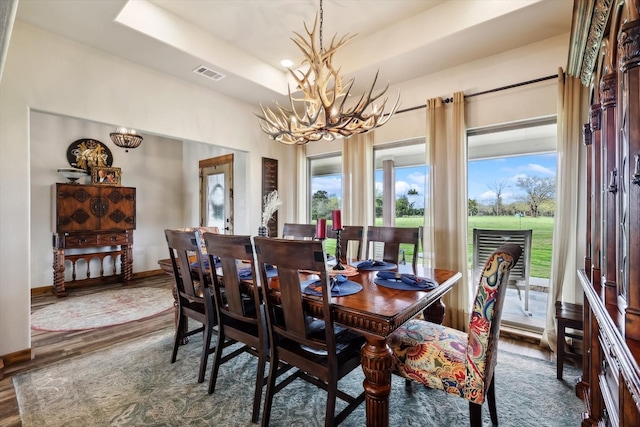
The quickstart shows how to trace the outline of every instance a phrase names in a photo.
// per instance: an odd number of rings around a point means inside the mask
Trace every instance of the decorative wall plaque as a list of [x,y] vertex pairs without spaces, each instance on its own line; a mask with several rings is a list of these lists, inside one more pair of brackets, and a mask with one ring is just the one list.
[[84,170],[90,175],[91,169],[95,167],[111,167],[113,163],[113,157],[111,152],[107,146],[98,140],[92,139],[79,139],[70,144],[67,151],[67,160],[72,167]]

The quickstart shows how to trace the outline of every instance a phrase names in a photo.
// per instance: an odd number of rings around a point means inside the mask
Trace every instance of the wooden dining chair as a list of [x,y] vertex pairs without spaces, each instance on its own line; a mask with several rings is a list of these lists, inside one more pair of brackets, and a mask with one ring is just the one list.
[[422,227],[400,227],[368,226],[367,232],[366,259],[375,259],[376,245],[383,244],[383,250],[382,261],[393,263],[406,263],[404,248],[403,250],[400,245],[413,245],[413,255],[411,261],[414,271],[417,267],[419,251],[422,238]]
[[307,239],[311,240],[315,238],[316,228],[315,224],[305,224],[285,223],[283,227],[283,231],[282,238],[287,239],[293,239],[302,240]]
[[[172,354],[171,363],[175,363],[179,347],[185,342],[187,337],[203,332],[203,339],[198,376],[198,383],[203,382],[209,354],[215,351],[215,347],[211,347],[211,336],[217,332],[213,329],[217,322],[217,317],[215,313],[213,296],[206,280],[204,263],[201,254],[201,246],[200,233],[195,231],[164,230],[167,242],[176,285],[176,295],[178,302],[178,321],[175,334],[174,346]],[[189,331],[189,318],[198,322],[200,326]],[[196,268],[192,267],[195,262]]]
[[[364,389],[358,396],[348,395],[338,389],[338,381],[360,365],[360,350],[365,341],[361,335],[334,324],[329,278],[322,242],[254,237],[254,245],[267,318],[270,342],[270,356],[271,360],[262,422],[262,426],[268,427],[274,394],[299,377],[327,391],[325,426],[338,425],[365,399]],[[322,312],[312,314],[304,300],[299,270],[317,271],[321,280],[323,296],[318,297],[321,301]],[[279,361],[295,366],[298,370],[277,384],[275,367]],[[269,264],[277,265],[278,279],[268,280],[266,268]],[[335,416],[336,396],[348,405]]]
[[[351,255],[352,259],[361,260],[362,258],[362,251],[364,236],[364,226],[344,226],[340,234],[341,242],[341,254],[344,262]],[[327,238],[337,239],[337,233],[331,229],[331,225],[327,225]],[[354,248],[351,253],[347,252],[349,248]]]
[[495,396],[494,371],[496,364],[500,322],[510,271],[520,258],[522,250],[519,245],[505,244],[495,250],[486,263],[480,279],[471,315],[468,333],[422,320],[412,319],[392,333],[388,341],[393,353],[392,372],[409,380],[420,383],[430,388],[440,389],[469,401],[470,419],[471,426],[482,426],[482,405],[486,399],[488,403],[491,420],[494,425],[498,425]]
[[[253,278],[255,275],[252,243],[249,236],[225,235],[207,233],[203,235],[205,244],[209,253],[216,253],[220,260],[222,277],[215,268],[209,270],[212,284],[218,324],[218,344],[215,353],[208,391],[211,395],[215,390],[220,366],[243,353],[253,354],[258,357],[252,416],[252,422],[258,422],[263,387],[266,383],[265,367],[268,357],[268,340],[264,313],[258,286],[253,283],[241,282],[238,272],[238,266],[244,260],[249,260]],[[240,343],[245,344],[223,357],[223,346],[219,343],[227,343],[231,344]],[[214,265],[213,255],[209,256],[210,265]]]

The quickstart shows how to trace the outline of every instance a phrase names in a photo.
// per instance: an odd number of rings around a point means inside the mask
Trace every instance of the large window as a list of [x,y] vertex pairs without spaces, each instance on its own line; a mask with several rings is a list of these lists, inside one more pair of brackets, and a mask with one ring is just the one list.
[[335,209],[341,209],[342,205],[342,157],[337,154],[332,156],[309,159],[309,169],[310,183],[309,187],[311,192],[309,199],[310,201],[310,220],[315,223],[318,218],[331,218],[331,211]]
[[309,159],[309,176],[311,193],[309,199],[311,203],[310,209],[312,222],[319,218],[331,218],[331,211],[334,209],[341,209],[342,205],[342,156],[334,156]]
[[[331,225],[331,210],[342,208],[342,159],[341,155],[331,155],[308,159],[310,184],[309,182],[310,193],[308,198],[309,202],[310,223],[317,223],[317,218],[323,218],[327,219],[327,223]],[[325,249],[330,255],[335,252],[336,244],[335,239],[327,239],[325,242]]]
[[[406,227],[417,227],[424,226],[424,211],[427,192],[427,168],[425,162],[425,145],[423,139],[415,140],[376,147],[374,151],[375,171],[375,198],[375,225]],[[414,249],[411,245],[400,245],[405,260],[412,258]],[[420,249],[422,254],[422,245]]]
[[550,270],[555,204],[556,160],[556,129],[555,118],[494,128],[469,131],[468,136],[468,221],[469,265],[471,270],[473,247],[473,229],[522,230],[532,229],[532,243],[529,267],[528,296],[526,281],[519,281],[508,288],[503,314],[503,323],[517,328],[540,333],[544,327]]
[[375,224],[379,225],[412,227],[424,225],[424,210],[427,191],[427,169],[425,163],[425,150],[424,139],[375,147]]

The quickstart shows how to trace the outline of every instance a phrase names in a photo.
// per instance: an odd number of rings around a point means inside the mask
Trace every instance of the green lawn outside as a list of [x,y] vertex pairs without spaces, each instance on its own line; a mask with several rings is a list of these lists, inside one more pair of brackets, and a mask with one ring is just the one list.
[[552,217],[539,217],[535,218],[531,217],[500,216],[496,217],[492,216],[476,216],[468,218],[468,225],[469,253],[472,254],[473,232],[473,228],[488,229],[502,229],[506,230],[521,229],[532,229],[531,268],[530,277],[546,278],[550,278],[550,272],[554,218]]
[[[536,218],[530,217],[500,216],[473,216],[468,218],[468,255],[469,264],[471,268],[473,245],[473,228],[488,229],[502,229],[506,230],[521,229],[532,229],[531,270],[531,277],[550,278],[550,270],[554,219],[550,217],[540,217]],[[404,217],[396,219],[396,226],[403,227],[415,227],[423,224],[423,217]],[[335,254],[335,240],[327,239],[324,244],[328,254]],[[406,246],[406,259],[410,261],[413,255],[413,250],[412,246]],[[380,225],[383,221],[377,218],[376,225]]]

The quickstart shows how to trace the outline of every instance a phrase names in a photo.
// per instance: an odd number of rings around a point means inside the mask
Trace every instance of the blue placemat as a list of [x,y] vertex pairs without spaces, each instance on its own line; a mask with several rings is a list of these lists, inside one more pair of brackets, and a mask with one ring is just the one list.
[[410,290],[417,291],[415,290],[429,291],[435,288],[439,285],[438,282],[430,278],[420,277],[410,274],[400,274],[389,272],[380,272],[373,282],[378,285],[394,289],[403,290]]
[[380,271],[396,269],[397,265],[396,264],[383,261],[375,260],[365,260],[363,261],[359,261],[351,263],[350,265],[357,268],[358,270],[367,271]]
[[[344,277],[344,281],[339,281],[336,286],[333,286],[331,293],[332,296],[345,296],[354,294],[362,290],[362,285],[356,282],[350,281],[343,276],[340,277]],[[322,282],[318,279],[311,279],[301,283],[302,292],[309,295],[322,296]]]
[[[221,265],[221,261],[219,257],[215,257],[215,268],[219,268]],[[203,258],[203,262],[205,269],[209,269],[209,261],[208,257],[204,259]],[[199,266],[198,261],[194,262],[191,265],[192,268],[198,268]]]
[[[244,268],[238,269],[238,275],[240,279],[245,280],[251,280],[253,279],[251,269],[250,267],[246,267],[248,268]],[[268,265],[267,268],[267,278],[272,278],[278,275],[277,270],[274,266]]]

